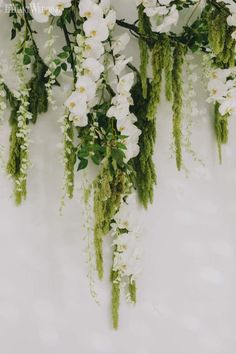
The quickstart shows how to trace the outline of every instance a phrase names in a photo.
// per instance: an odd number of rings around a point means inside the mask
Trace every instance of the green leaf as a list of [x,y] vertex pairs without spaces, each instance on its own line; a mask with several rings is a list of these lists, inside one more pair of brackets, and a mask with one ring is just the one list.
[[62,63],[61,66],[62,70],[67,71],[67,64],[66,63]]
[[66,52],[62,52],[58,54],[58,57],[62,59],[66,59],[68,57],[68,53]]
[[78,153],[78,157],[81,159],[85,158],[83,157],[87,157],[89,156],[89,152],[87,147],[83,146],[85,147],[82,147]]
[[34,54],[34,50],[31,46],[31,48],[25,48],[25,54],[29,55],[30,56],[34,55],[35,53]]
[[116,148],[112,150],[111,154],[112,158],[116,161],[119,166],[123,166],[124,163],[123,160],[125,156],[124,152],[122,150],[118,149],[117,150]]
[[23,62],[24,65],[27,65],[31,63],[31,59],[30,56],[26,55],[24,55]]
[[64,52],[69,52],[70,51],[70,47],[69,46],[65,46],[62,48]]
[[96,155],[91,156],[92,161],[97,165],[99,165],[101,161],[101,157],[100,156],[95,154]]
[[16,36],[16,30],[13,28],[11,31],[11,40],[13,40]]
[[88,164],[88,160],[84,159],[81,159],[78,166],[78,170],[77,168],[78,171],[86,168]]
[[54,71],[53,73],[56,78],[60,73],[61,71],[61,67],[57,67]]
[[55,59],[53,62],[57,65],[59,65],[61,62],[61,60],[59,59]]

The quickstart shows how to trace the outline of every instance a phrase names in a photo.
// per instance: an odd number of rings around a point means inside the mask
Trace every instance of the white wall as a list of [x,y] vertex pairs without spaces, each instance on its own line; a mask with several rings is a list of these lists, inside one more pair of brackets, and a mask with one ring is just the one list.
[[[99,307],[91,297],[88,284],[84,233],[82,228],[83,222],[78,189],[74,200],[66,205],[63,216],[59,216],[59,210],[63,172],[59,159],[60,126],[57,122],[58,114],[51,112],[40,117],[36,127],[32,127],[32,137],[31,158],[34,167],[30,170],[27,202],[18,209],[9,197],[11,193],[11,184],[2,170],[0,177],[0,353],[5,354],[157,354],[234,354],[236,349],[235,327],[236,323],[236,288],[235,284],[236,274],[235,234],[236,228],[236,124],[232,118],[230,142],[224,150],[224,165],[219,167],[210,111],[205,117],[199,116],[193,123],[193,147],[204,162],[205,168],[187,157],[186,164],[190,172],[189,179],[182,173],[176,172],[175,163],[170,157],[171,129],[171,108],[164,100],[158,112],[158,139],[155,158],[158,171],[158,183],[153,206],[146,212],[140,212],[143,233],[141,237],[144,250],[143,270],[138,283],[138,304],[133,308],[122,302],[120,328],[116,333],[111,328],[110,313],[110,286],[107,273],[104,282],[95,284],[100,302]],[[114,1],[120,17],[134,20],[131,4],[127,6],[127,0],[119,0],[119,5]],[[8,43],[9,21],[6,17],[1,24],[1,47]],[[6,146],[9,130],[6,121],[0,132],[0,141]],[[203,89],[199,84],[198,89],[204,99]],[[109,244],[104,251],[109,259]]]

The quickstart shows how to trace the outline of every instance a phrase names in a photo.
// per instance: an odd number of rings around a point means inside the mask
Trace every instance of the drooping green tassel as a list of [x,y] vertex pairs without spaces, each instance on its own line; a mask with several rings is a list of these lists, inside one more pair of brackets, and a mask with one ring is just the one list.
[[220,114],[219,109],[219,105],[217,102],[215,105],[215,129],[217,141],[218,150],[219,158],[220,163],[222,163],[222,144],[226,144],[228,141],[228,121],[229,115],[227,114],[223,116]]
[[137,292],[136,283],[135,281],[131,279],[131,278],[130,276],[129,286],[129,290],[130,298],[131,302],[135,304],[136,302]]
[[208,15],[208,38],[210,46],[214,53],[216,55],[220,54],[224,49],[225,44],[225,40],[227,32],[227,28],[226,15],[222,12],[221,12],[217,9],[213,9],[215,10],[210,11]]
[[233,29],[228,27],[227,30],[227,34],[226,32],[224,47],[222,51],[217,55],[215,60],[216,64],[218,64],[219,67],[223,66],[226,67],[231,67],[235,66],[235,41],[232,37],[232,35]]
[[29,106],[29,110],[32,114],[32,123],[36,123],[38,115],[38,114],[47,112],[48,108],[48,96],[47,92],[46,83],[48,82],[48,78],[44,77],[48,69],[46,65],[44,64],[40,58],[36,58],[36,59],[33,65],[33,73],[34,75],[30,81],[28,85],[30,90],[30,95],[29,100],[30,104]]
[[[146,98],[147,96],[147,71],[149,60],[149,47],[145,40],[140,37],[139,39],[140,59],[140,73],[142,85],[142,89],[143,97]],[[139,33],[142,35],[147,35],[150,31],[151,28],[149,19],[145,13],[144,14],[144,9],[145,9],[143,5],[140,5],[138,9],[138,25]]]
[[184,62],[184,58],[186,51],[186,47],[179,43],[176,43],[173,55],[173,65],[172,76],[173,98],[173,102],[172,106],[173,114],[173,135],[175,147],[176,163],[178,170],[180,170],[182,165],[182,113],[183,97],[182,67]]
[[134,103],[130,110],[136,115],[137,119],[137,125],[139,129],[141,129],[142,133],[139,139],[140,152],[138,156],[131,160],[135,171],[135,184],[138,191],[139,200],[144,207],[147,209],[148,203],[153,201],[154,189],[157,179],[155,168],[155,165],[153,161],[154,146],[156,138],[156,120],[147,120],[147,112],[149,103],[150,91],[150,84],[148,84],[147,99],[144,98],[141,92],[141,83],[139,79],[136,84],[133,88],[131,92]]
[[120,298],[120,281],[118,278],[118,272],[116,271],[112,271],[111,273],[112,291],[112,317],[113,327],[114,329],[118,329],[119,321],[119,316]]
[[110,224],[114,215],[118,210],[120,206],[122,199],[123,194],[126,187],[126,181],[124,173],[118,169],[112,172],[108,162],[104,166],[101,172],[96,179],[94,183],[94,212],[95,216],[94,239],[94,243],[96,258],[96,265],[99,278],[103,278],[103,237],[109,232],[110,228]]
[[164,61],[163,60],[164,64],[165,82],[165,92],[166,98],[168,101],[172,101],[172,76],[173,64],[173,60],[172,49],[169,37],[166,37],[163,43]]
[[148,109],[147,115],[147,119],[150,120],[154,120],[156,115],[157,107],[160,101],[161,87],[162,78],[163,62],[163,50],[162,41],[158,41],[154,46],[152,50],[152,65],[153,77],[151,87],[151,92]]

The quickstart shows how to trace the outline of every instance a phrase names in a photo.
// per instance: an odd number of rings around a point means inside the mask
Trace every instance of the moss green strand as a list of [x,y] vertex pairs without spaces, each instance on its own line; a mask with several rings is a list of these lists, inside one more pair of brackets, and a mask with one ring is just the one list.
[[186,49],[181,43],[177,43],[174,50],[173,57],[172,83],[173,91],[173,102],[172,106],[173,114],[173,135],[175,147],[176,163],[178,170],[180,170],[182,166],[182,130],[181,132],[182,126],[182,113],[183,97],[182,99],[183,94],[182,69]]

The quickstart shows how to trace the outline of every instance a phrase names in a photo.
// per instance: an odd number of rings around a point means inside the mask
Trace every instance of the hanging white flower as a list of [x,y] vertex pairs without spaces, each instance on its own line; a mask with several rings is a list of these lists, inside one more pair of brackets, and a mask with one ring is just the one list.
[[96,85],[92,79],[90,77],[86,76],[80,76],[77,81],[76,84],[76,88],[78,93],[79,93],[82,98],[84,97],[85,100],[88,101],[92,100],[95,96],[96,92]]
[[116,23],[116,12],[114,10],[110,10],[105,18],[105,21],[109,30],[112,30],[114,27]]
[[85,76],[89,76],[92,80],[96,81],[100,78],[101,74],[104,70],[104,66],[97,60],[93,58],[88,58],[84,60],[82,64],[82,68],[84,69],[84,74]]
[[80,16],[83,17],[85,17],[89,19],[99,19],[103,18],[103,11],[101,7],[92,1],[90,0],[80,0],[79,5]]
[[47,1],[41,1],[40,4],[38,0],[32,0],[30,4],[31,13],[34,20],[40,23],[47,23],[51,14],[50,13]]
[[93,38],[93,39],[101,42],[107,40],[108,36],[109,36],[109,32],[105,19],[90,19],[86,21],[85,21],[83,25],[83,28],[86,36],[89,37]]
[[68,107],[69,111],[75,115],[79,115],[84,116],[87,112],[87,106],[85,97],[81,95],[78,91],[74,91],[68,98],[65,102],[65,106]]
[[118,83],[117,88],[118,93],[125,96],[130,95],[130,92],[129,92],[133,84],[134,80],[134,73],[128,73],[120,78]]
[[85,47],[83,51],[83,56],[86,58],[93,57],[91,58],[99,59],[104,53],[104,47],[102,43],[93,38],[86,38],[84,43],[85,45]]
[[76,126],[81,127],[87,126],[88,122],[88,118],[87,114],[78,114],[76,115],[70,115],[70,120],[74,122],[72,123]]
[[154,31],[162,33],[165,33],[170,31],[172,25],[176,25],[178,21],[179,17],[179,13],[176,7],[176,5],[173,5],[171,8],[170,12],[164,17],[163,22],[159,25],[154,27]]
[[116,62],[114,66],[113,65],[112,69],[115,75],[120,76],[121,73],[125,68],[128,63],[132,62],[133,58],[131,57],[127,58],[123,55],[120,55],[120,56],[116,58]]
[[130,40],[130,35],[129,37],[128,33],[125,33],[119,36],[120,37],[115,37],[112,42],[112,49],[115,56],[125,49]]
[[208,88],[210,95],[210,99],[213,101],[221,101],[223,97],[227,94],[227,87],[225,83],[220,80],[216,79],[212,79],[214,80],[210,80],[208,84]]
[[110,5],[110,0],[101,0],[99,5],[100,5],[105,15],[106,14],[107,14],[110,9],[111,3]]

